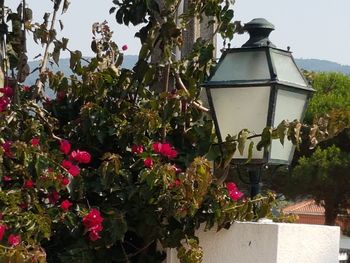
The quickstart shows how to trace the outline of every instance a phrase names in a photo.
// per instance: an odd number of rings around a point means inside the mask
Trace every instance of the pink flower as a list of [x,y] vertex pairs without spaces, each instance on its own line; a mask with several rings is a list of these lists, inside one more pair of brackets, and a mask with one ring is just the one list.
[[8,176],[6,176],[6,175],[2,177],[2,179],[4,182],[8,182],[12,181],[12,178]]
[[240,191],[239,190],[237,186],[232,182],[228,182],[227,184],[226,182],[226,187],[228,191],[229,195],[232,200],[236,201],[242,198],[244,194]]
[[7,86],[8,87],[0,88],[0,92],[2,92],[5,96],[10,97],[13,95],[13,90],[12,88]]
[[64,153],[64,154],[68,154],[69,153],[71,148],[71,143],[70,145],[69,141],[65,140],[60,140],[60,151]]
[[122,46],[122,50],[125,51],[129,48],[128,47],[126,44]]
[[79,163],[83,163],[88,164],[91,160],[91,155],[87,151],[83,151],[77,150],[76,151],[72,151],[70,156],[71,158]]
[[89,230],[95,227],[100,224],[104,221],[104,219],[99,212],[100,211],[94,208],[90,210],[90,211],[87,215],[83,217],[82,221],[84,226],[87,230]]
[[67,186],[70,182],[70,180],[68,178],[64,177],[61,179],[61,182],[63,186]]
[[54,190],[54,191],[51,192],[48,196],[49,202],[52,204],[56,204],[59,199],[60,199],[60,196],[58,192]]
[[40,139],[38,138],[35,138],[31,139],[31,145],[34,147],[38,146],[40,143]]
[[151,157],[147,157],[144,161],[145,168],[146,167],[151,169],[153,166],[153,159]]
[[132,145],[132,153],[136,154],[140,154],[143,153],[143,146],[141,145],[134,145],[136,144]]
[[63,167],[68,170],[73,166],[72,162],[71,162],[68,160],[63,160],[61,164],[62,166]]
[[64,212],[67,212],[72,205],[73,205],[69,200],[65,200],[61,202],[60,207]]
[[35,187],[34,186],[34,184],[32,180],[26,180],[24,183],[24,187],[28,189]]
[[6,156],[10,158],[14,157],[13,156],[13,154],[11,150],[12,142],[13,141],[4,141],[6,142],[2,144],[2,147]]
[[16,246],[20,244],[21,243],[21,239],[20,235],[18,235],[10,234],[8,238],[8,244],[12,246]]
[[80,173],[80,168],[76,165],[72,165],[68,170],[69,173],[74,177],[78,176]]
[[175,173],[177,173],[177,174],[182,172],[182,169],[174,165],[173,168],[174,166]]
[[0,242],[3,238],[4,234],[6,230],[6,226],[1,224],[0,225]]

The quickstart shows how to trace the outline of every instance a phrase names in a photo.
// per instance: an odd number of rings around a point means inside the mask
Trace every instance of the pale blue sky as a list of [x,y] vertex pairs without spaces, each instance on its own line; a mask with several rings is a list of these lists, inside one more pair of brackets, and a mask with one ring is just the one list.
[[[234,19],[245,23],[254,18],[263,17],[275,25],[276,29],[271,35],[270,40],[278,47],[284,49],[290,46],[295,58],[316,58],[329,60],[350,65],[350,35],[349,31],[350,21],[350,0],[336,0],[332,1],[326,0],[237,0],[234,6],[235,14]],[[113,6],[111,0],[71,0],[71,5],[67,13],[60,17],[63,21],[65,27],[61,35],[70,38],[69,48],[81,50],[85,56],[91,55],[90,47],[92,23],[107,20],[114,33],[114,39],[118,45],[128,44],[129,49],[125,54],[137,54],[139,46],[139,41],[133,37],[135,30],[116,24],[113,15],[109,15],[109,8]],[[34,10],[36,20],[41,19],[44,12],[50,12],[52,4],[50,0],[27,0],[28,5]],[[30,59],[42,51],[39,47],[29,43],[28,48]],[[232,42],[232,47],[238,47],[246,40],[247,36],[237,36]],[[19,1],[16,0],[5,0],[6,4],[13,5]]]

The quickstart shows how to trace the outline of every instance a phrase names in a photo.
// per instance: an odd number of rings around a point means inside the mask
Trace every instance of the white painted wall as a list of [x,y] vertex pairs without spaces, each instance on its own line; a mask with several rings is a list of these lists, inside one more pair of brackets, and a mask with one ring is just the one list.
[[[340,228],[336,227],[316,225],[295,224],[273,223],[243,223],[239,222],[233,224],[229,230],[223,230],[216,232],[213,230],[207,232],[199,231],[198,234],[204,253],[203,263],[305,263],[338,263]],[[179,263],[175,250],[168,250],[168,255],[166,263]]]

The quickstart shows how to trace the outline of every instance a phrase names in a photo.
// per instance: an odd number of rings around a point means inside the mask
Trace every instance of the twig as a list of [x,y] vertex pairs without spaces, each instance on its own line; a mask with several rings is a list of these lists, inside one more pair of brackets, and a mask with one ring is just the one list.
[[[35,84],[36,88],[34,94],[34,96],[35,98],[44,96],[43,95],[43,88],[44,84],[41,80],[40,75],[43,74],[46,69],[47,61],[48,63],[49,49],[50,45],[52,42],[51,38],[50,40],[49,38],[46,44],[43,58],[41,64],[39,68],[39,78],[37,79]],[[58,8],[54,8],[53,17],[51,21],[51,23],[49,31],[50,32],[54,30],[55,23],[58,10]]]
[[125,250],[125,249],[122,242],[120,242],[121,248],[125,259],[127,263],[131,262],[129,261],[129,257]]
[[[188,90],[185,86],[179,74],[177,72],[175,75],[175,78],[177,82],[181,89],[185,92],[187,96],[190,96],[190,92]],[[203,106],[199,103],[195,101],[193,101],[189,103],[194,106],[198,109],[204,112],[207,112],[211,111],[207,108]]]
[[155,242],[153,241],[150,242],[145,246],[142,248],[141,248],[137,251],[133,253],[127,255],[129,259],[130,258],[133,257],[137,255],[146,249]]

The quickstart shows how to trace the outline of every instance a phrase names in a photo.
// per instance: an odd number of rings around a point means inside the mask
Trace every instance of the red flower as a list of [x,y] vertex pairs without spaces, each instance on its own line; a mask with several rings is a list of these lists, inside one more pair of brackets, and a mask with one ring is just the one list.
[[57,101],[60,101],[64,99],[66,95],[66,92],[64,91],[59,91],[56,95],[56,96]]
[[72,151],[70,156],[71,158],[79,163],[83,163],[88,164],[91,160],[91,155],[87,151],[83,151],[77,150],[76,151]]
[[91,241],[95,241],[101,238],[99,234],[99,232],[103,230],[103,226],[100,224],[97,225],[89,229],[90,233],[89,234],[89,238]]
[[153,151],[156,153],[160,153],[162,145],[163,144],[159,142],[155,142],[154,144],[153,142]]
[[14,157],[13,156],[13,154],[11,150],[12,142],[13,141],[5,141],[2,145],[2,147],[6,156],[10,158]]
[[91,209],[89,213],[85,216],[83,217],[82,221],[85,228],[89,232],[89,237],[91,241],[95,241],[100,238],[99,232],[103,230],[103,228],[102,223],[104,219],[103,218],[100,214],[100,212],[96,209]]
[[6,226],[1,224],[0,227],[0,242],[3,238],[4,234],[6,230]]
[[40,139],[38,138],[35,138],[31,139],[31,145],[34,147],[38,146],[40,143]]
[[78,176],[80,173],[80,168],[76,165],[72,165],[68,170],[69,173],[74,177]]
[[60,140],[60,151],[64,153],[64,154],[68,154],[69,153],[71,148],[71,143],[70,145],[69,141],[65,140]]
[[84,225],[84,227],[88,230],[92,229],[93,228],[102,223],[104,219],[99,212],[100,211],[94,208],[90,210],[90,211],[87,215],[83,217],[82,221]]
[[72,162],[71,162],[67,160],[63,160],[61,164],[62,166],[63,167],[68,170],[73,166]]
[[135,143],[132,147],[132,153],[136,154],[140,154],[143,153],[143,146],[141,145],[135,145]]
[[61,180],[62,185],[67,186],[70,182],[71,181],[67,178],[65,177],[64,176]]
[[25,92],[29,92],[30,91],[30,87],[25,85],[26,86],[23,86],[24,93]]
[[122,50],[125,51],[129,48],[128,47],[126,44],[122,46]]
[[160,150],[160,153],[164,156],[170,158],[168,159],[173,159],[177,157],[177,151],[174,149],[173,149],[171,145],[167,143],[163,143],[165,144],[162,144],[162,146]]
[[60,197],[59,193],[56,191],[52,191],[48,196],[49,202],[52,204],[56,204]]
[[182,183],[180,179],[176,179],[169,185],[169,189],[174,189],[172,188],[178,187],[182,185]]
[[24,183],[24,187],[28,189],[35,187],[34,186],[34,184],[32,180],[26,180]]
[[147,157],[144,161],[144,165],[148,168],[152,168],[153,166],[153,159],[151,157]]
[[13,94],[13,90],[12,88],[7,86],[8,87],[0,88],[0,92],[1,92],[5,95],[3,96],[11,97]]
[[229,195],[232,200],[236,201],[242,198],[244,194],[240,191],[239,190],[237,186],[232,182],[228,182],[227,184],[226,182],[226,187],[228,191]]
[[8,238],[8,244],[12,246],[16,246],[20,244],[21,243],[21,239],[20,235],[18,235],[10,234]]
[[60,207],[64,212],[67,212],[72,205],[73,205],[69,200],[65,200],[61,202]]
[[10,103],[10,99],[8,97],[2,96],[4,97],[0,97],[0,112],[4,111]]
[[163,144],[159,142],[155,142],[154,144],[153,142],[153,149],[155,153],[159,153],[166,157],[170,159],[173,159],[177,157],[177,151],[168,143],[163,143]]

